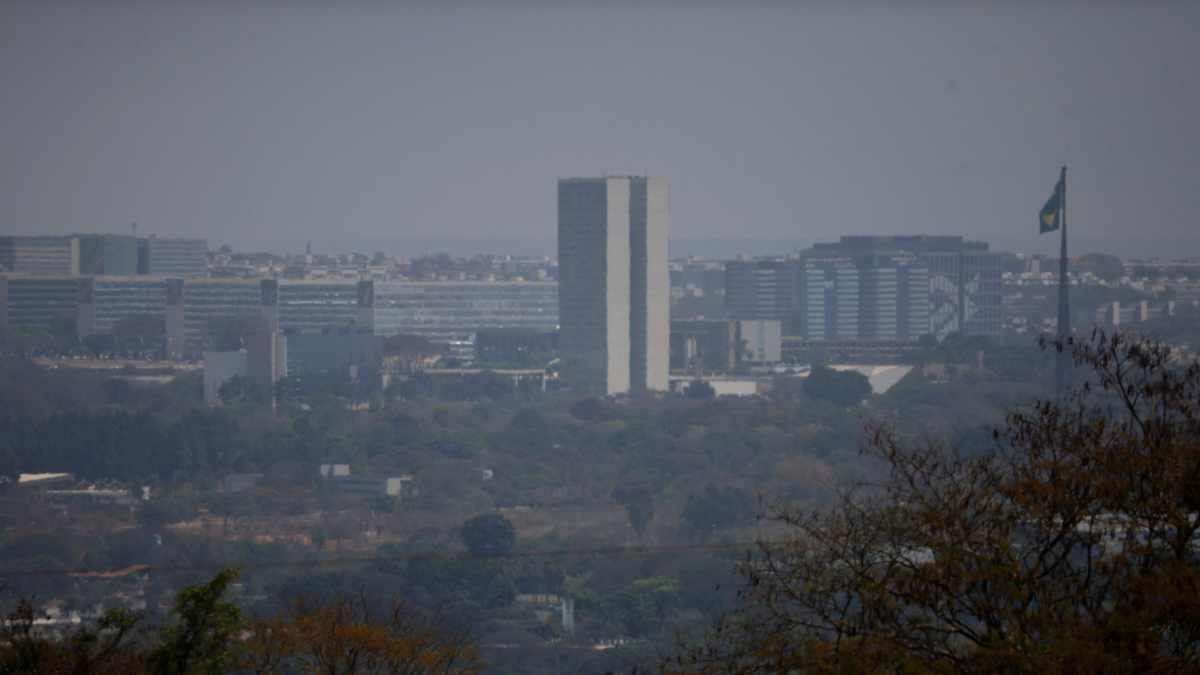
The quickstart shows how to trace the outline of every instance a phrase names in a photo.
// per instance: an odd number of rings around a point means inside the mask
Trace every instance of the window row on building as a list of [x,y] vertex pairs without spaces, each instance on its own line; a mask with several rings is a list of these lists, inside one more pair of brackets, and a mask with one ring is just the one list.
[[184,355],[231,348],[249,328],[262,324],[287,334],[317,334],[348,330],[383,335],[405,334],[420,335],[438,343],[465,340],[480,330],[515,329],[533,331],[555,331],[558,327],[558,288],[555,282],[339,282],[303,280],[182,278],[140,276],[118,277],[0,275],[0,330],[52,331],[71,324],[79,336],[119,333],[123,324],[136,331],[139,319],[160,318],[170,350]]
[[0,236],[0,272],[57,276],[88,275],[123,276],[146,275],[161,276],[202,277],[207,275],[207,241],[203,239],[150,237],[140,238],[130,235],[84,234],[64,236]]

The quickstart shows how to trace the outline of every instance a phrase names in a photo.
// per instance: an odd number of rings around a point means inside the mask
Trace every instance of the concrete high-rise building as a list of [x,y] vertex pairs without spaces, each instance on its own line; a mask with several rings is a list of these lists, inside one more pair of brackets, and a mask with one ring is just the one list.
[[558,183],[558,220],[560,352],[564,360],[564,379],[574,387],[606,394],[667,390],[669,358],[669,286],[667,242],[668,220],[668,189],[665,179],[644,177],[566,178]]
[[668,186],[664,178],[630,177],[630,251],[631,255],[630,364],[631,388],[635,391],[665,391],[669,390],[670,288],[668,261]]

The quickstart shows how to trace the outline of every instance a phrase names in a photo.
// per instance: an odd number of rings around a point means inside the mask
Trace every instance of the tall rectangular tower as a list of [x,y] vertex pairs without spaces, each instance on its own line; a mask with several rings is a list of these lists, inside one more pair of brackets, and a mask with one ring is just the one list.
[[669,350],[669,283],[667,267],[667,185],[662,178],[607,177],[562,179],[558,186],[558,218],[560,351],[564,361],[564,380],[573,387],[605,394],[667,389]]
[[631,266],[630,337],[630,385],[633,391],[664,391],[668,389],[670,322],[668,254],[668,189],[665,179],[657,177],[630,177],[630,205],[629,209]]

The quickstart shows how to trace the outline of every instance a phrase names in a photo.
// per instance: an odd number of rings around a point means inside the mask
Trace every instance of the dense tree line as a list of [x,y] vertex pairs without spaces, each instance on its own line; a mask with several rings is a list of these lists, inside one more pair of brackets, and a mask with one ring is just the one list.
[[0,473],[11,475],[20,472],[70,472],[89,479],[101,479],[171,481],[181,478],[191,479],[231,469],[241,445],[236,420],[223,410],[194,410],[172,421],[146,411],[61,412],[42,419],[28,417],[0,418]]

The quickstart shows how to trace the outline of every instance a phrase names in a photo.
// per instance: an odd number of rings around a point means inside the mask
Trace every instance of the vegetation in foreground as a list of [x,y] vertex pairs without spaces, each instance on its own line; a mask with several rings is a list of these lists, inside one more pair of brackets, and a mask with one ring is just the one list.
[[48,636],[37,624],[38,614],[26,600],[0,622],[0,673],[35,673],[83,675],[172,675],[240,673],[262,675],[281,673],[386,673],[464,675],[480,672],[484,665],[476,649],[460,635],[438,627],[399,604],[379,613],[367,597],[342,597],[328,604],[302,597],[292,601],[285,612],[273,618],[250,618],[225,597],[237,574],[227,569],[205,584],[182,589],[166,623],[156,629],[144,625],[144,617],[126,609],[111,609],[93,626],[76,629],[63,636]]
[[718,622],[705,644],[663,665],[674,673],[886,672],[937,673],[1196,672],[1200,662],[1200,364],[1173,364],[1167,347],[1128,335],[1097,336],[1073,349],[1082,383],[1069,395],[1010,414],[1006,428],[996,432],[997,452],[972,455],[874,424],[868,449],[890,468],[885,479],[844,489],[832,509],[776,508],[773,518],[789,533],[783,539],[765,542],[739,567],[743,583],[739,608]]

